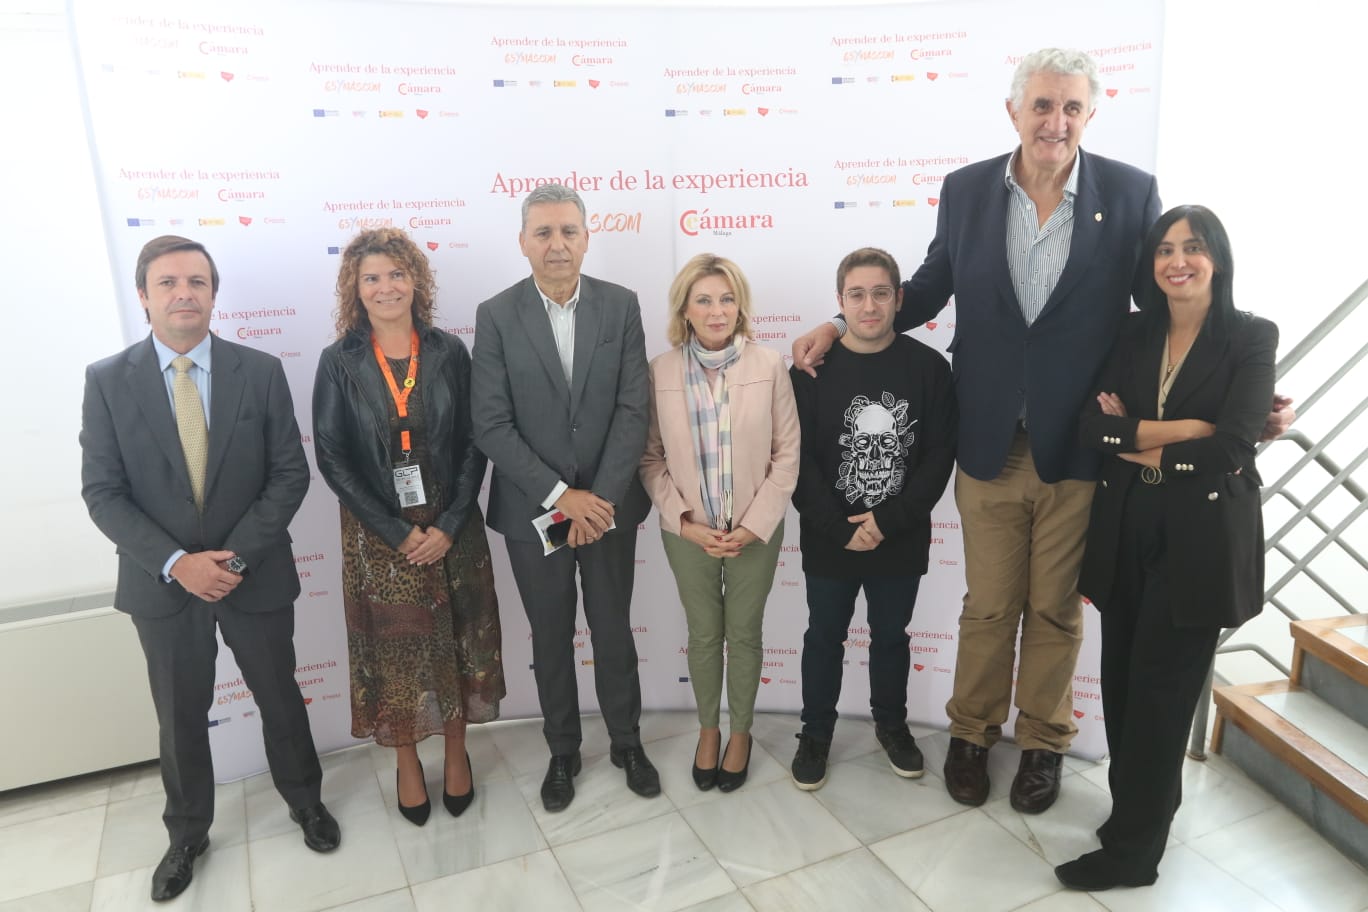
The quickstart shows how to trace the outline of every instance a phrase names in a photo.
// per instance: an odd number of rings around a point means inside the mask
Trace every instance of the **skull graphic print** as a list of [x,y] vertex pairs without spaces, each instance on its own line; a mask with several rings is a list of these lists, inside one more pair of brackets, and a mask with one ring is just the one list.
[[877,403],[862,395],[856,396],[844,413],[844,424],[848,430],[840,436],[840,444],[845,450],[835,486],[850,504],[861,499],[866,510],[901,492],[906,472],[906,458],[915,439],[915,420],[908,420],[909,403],[885,391]]

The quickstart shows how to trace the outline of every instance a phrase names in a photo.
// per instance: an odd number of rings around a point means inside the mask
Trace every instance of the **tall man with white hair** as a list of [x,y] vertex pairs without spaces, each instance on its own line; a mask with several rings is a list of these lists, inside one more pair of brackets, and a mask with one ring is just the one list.
[[[1058,794],[1061,762],[1077,730],[1072,711],[1072,680],[1084,627],[1077,581],[1098,462],[1077,443],[1076,418],[1119,329],[1138,285],[1140,241],[1161,210],[1154,176],[1079,148],[1100,90],[1095,63],[1082,52],[1049,48],[1026,55],[1016,70],[1005,109],[1021,142],[1011,153],[966,166],[946,176],[940,196],[936,232],[922,265],[906,283],[896,329],[903,332],[933,318],[955,296],[957,329],[951,347],[960,415],[955,490],[964,539],[967,590],[961,615],[953,694],[947,705],[952,738],[945,765],[946,789],[960,803],[980,806],[988,797],[987,752],[999,739],[1013,700],[1013,663],[1017,659],[1015,738],[1023,753],[1009,796],[1014,809],[1036,814],[1052,806]],[[810,372],[845,328],[839,318],[794,342],[794,363]],[[1291,421],[1289,408],[1274,415],[1269,429],[1276,435]]]
[[[503,534],[513,574],[531,627],[535,676],[551,758],[540,794],[547,812],[563,811],[574,798],[574,778],[581,770],[581,731],[574,650],[578,573],[592,646],[597,697],[611,743],[610,762],[625,771],[628,788],[645,798],[660,794],[659,775],[642,750],[639,728],[641,702],[637,656],[630,620],[637,528],[651,506],[637,472],[648,434],[649,381],[639,303],[634,291],[580,273],[589,241],[584,205],[577,192],[557,183],[536,187],[523,202],[519,245],[533,273],[478,306],[474,341],[471,404],[476,443],[494,466],[488,513],[488,526]],[[532,520],[554,508],[570,520],[566,547],[546,555]]]

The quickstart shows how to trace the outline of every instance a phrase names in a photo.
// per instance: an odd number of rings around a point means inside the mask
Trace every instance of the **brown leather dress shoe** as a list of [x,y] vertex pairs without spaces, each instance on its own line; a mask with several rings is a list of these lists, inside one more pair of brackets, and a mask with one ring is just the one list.
[[959,803],[971,806],[980,806],[986,801],[989,791],[989,780],[987,772],[987,759],[988,749],[963,739],[952,737],[944,766],[944,773],[947,790],[950,796]]
[[1023,750],[1018,771],[1013,781],[1010,793],[1010,805],[1020,813],[1039,814],[1054,804],[1059,794],[1062,760],[1062,754],[1045,749]]

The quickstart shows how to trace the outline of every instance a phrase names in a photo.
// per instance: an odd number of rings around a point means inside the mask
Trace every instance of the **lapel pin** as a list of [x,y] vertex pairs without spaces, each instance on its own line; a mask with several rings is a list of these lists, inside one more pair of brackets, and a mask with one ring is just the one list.
[[1103,214],[1099,211],[1100,212],[1095,212],[1094,216],[1095,222],[1099,222],[1103,221]]

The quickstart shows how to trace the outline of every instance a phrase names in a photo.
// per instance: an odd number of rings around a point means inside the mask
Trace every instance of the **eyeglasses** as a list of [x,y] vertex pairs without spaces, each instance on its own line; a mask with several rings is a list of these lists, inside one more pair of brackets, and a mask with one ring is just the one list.
[[875,303],[881,305],[890,303],[895,298],[895,290],[892,286],[882,285],[871,289],[857,288],[846,289],[841,295],[845,303],[856,306],[862,305],[868,296]]

